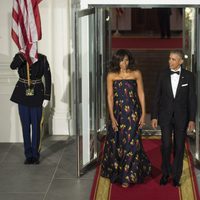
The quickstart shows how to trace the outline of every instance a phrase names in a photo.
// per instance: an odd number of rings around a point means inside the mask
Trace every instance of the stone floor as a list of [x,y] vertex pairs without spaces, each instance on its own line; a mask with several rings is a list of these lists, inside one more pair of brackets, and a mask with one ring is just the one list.
[[[23,146],[21,143],[0,143],[0,199],[3,200],[74,200],[89,200],[90,192],[94,176],[95,170],[94,168],[80,178],[76,178],[76,150],[75,141],[71,138],[60,136],[53,136],[46,139],[43,144],[43,149],[41,155],[41,161],[40,165],[24,165]],[[200,184],[200,170],[195,169],[197,175],[199,186]],[[190,138],[191,147],[191,151],[194,152],[194,140]]]
[[44,141],[43,148],[41,155],[41,163],[38,165],[24,165],[23,146],[21,143],[0,143],[0,199],[3,200],[69,200],[71,199],[76,200],[88,200],[89,198],[91,188],[95,171],[94,169],[89,172],[78,179],[76,176],[76,155],[75,142],[71,138],[54,136],[48,138]]

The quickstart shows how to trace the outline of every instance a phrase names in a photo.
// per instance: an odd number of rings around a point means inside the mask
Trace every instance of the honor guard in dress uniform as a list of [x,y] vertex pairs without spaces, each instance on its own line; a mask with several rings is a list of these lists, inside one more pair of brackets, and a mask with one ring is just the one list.
[[[46,56],[42,55],[43,54],[38,54],[38,61],[29,66],[23,54],[21,53],[17,53],[14,58],[10,66],[11,70],[18,70],[19,78],[17,82],[10,100],[18,104],[18,109],[22,127],[24,144],[24,152],[26,158],[24,164],[39,164],[40,152],[39,153],[40,137],[40,125],[42,117],[42,113],[43,107],[46,107],[50,99],[51,91],[51,74],[49,64],[47,60]],[[45,81],[44,85],[42,80],[43,76]],[[32,126],[32,139],[30,132]]]

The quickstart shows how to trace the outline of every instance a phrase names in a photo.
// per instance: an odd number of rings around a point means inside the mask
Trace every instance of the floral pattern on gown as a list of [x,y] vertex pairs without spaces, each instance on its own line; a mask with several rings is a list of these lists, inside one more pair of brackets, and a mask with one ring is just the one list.
[[141,132],[138,128],[138,125],[141,114],[141,108],[138,97],[137,92],[137,85],[136,80],[116,80],[113,82],[114,102],[113,108],[115,117],[118,123],[118,131],[114,132],[111,122],[108,127],[108,130],[105,142],[103,157],[101,165],[101,176],[105,177],[110,179],[112,183],[117,182],[122,184],[125,183],[131,184],[136,183],[141,183],[144,181],[144,177],[150,175],[151,171],[151,165],[144,151],[141,139]]

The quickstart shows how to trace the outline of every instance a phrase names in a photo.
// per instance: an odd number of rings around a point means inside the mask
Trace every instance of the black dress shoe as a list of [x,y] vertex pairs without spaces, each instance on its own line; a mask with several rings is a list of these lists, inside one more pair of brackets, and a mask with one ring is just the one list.
[[33,158],[33,164],[37,164],[36,165],[40,163],[39,158]]
[[24,162],[25,165],[32,164],[33,162],[32,158],[27,158]]
[[176,187],[180,187],[181,186],[180,182],[175,179],[173,179],[173,186]]
[[168,181],[169,176],[167,175],[168,176],[163,175],[160,180],[160,185],[165,185],[169,182]]

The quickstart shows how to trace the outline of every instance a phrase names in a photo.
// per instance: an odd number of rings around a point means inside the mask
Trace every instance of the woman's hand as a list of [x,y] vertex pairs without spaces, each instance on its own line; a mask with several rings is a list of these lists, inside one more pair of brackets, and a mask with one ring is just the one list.
[[114,117],[112,120],[111,118],[112,126],[112,127],[115,132],[118,131],[118,124],[116,119]]
[[142,128],[145,124],[145,115],[143,115],[140,117],[139,124],[139,128],[142,129]]

